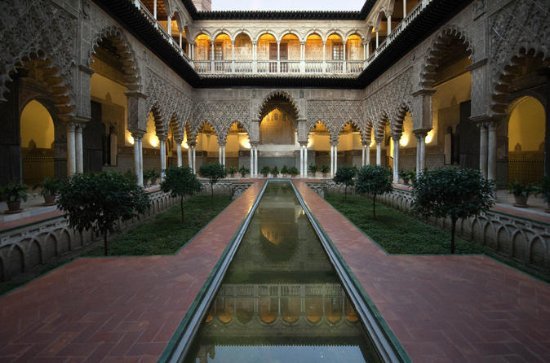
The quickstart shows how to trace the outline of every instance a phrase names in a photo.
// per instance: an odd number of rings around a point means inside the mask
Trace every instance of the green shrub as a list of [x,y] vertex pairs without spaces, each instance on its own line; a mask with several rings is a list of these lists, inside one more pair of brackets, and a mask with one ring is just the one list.
[[184,224],[184,211],[183,204],[185,196],[190,196],[201,190],[201,185],[191,168],[187,167],[172,167],[167,169],[165,178],[161,185],[161,189],[163,192],[170,193],[172,197],[178,197],[180,200],[181,220]]
[[345,187],[345,192],[344,199],[347,200],[347,191],[348,187],[353,186],[355,182],[354,177],[356,176],[357,170],[355,167],[348,167],[344,166],[337,169],[335,177],[334,175],[333,181],[338,184],[343,184]]
[[368,165],[363,167],[359,170],[356,185],[356,191],[361,194],[367,194],[372,197],[373,205],[373,217],[376,218],[376,200],[377,196],[392,191],[391,173],[388,169],[381,166]]
[[148,209],[150,205],[149,197],[142,188],[138,186],[135,180],[114,172],[103,172],[87,174],[76,174],[66,181],[59,191],[58,208],[64,212],[70,226],[80,231],[89,230],[97,230],[102,234],[104,241],[104,253],[108,256],[108,234],[112,232],[119,221],[125,221],[140,215]]
[[478,170],[448,167],[425,171],[419,175],[413,186],[413,209],[418,213],[426,217],[451,218],[451,253],[455,253],[455,228],[458,220],[476,216],[490,209],[494,203],[494,185],[491,181],[484,179]]
[[200,167],[199,174],[204,177],[209,179],[209,183],[211,187],[211,198],[213,198],[213,189],[214,185],[221,179],[225,178],[226,172],[224,166],[218,163],[208,163],[210,164],[205,164]]

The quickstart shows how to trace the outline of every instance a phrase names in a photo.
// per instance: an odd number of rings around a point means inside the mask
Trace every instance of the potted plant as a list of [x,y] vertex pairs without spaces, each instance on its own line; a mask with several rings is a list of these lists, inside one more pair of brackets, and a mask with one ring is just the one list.
[[289,170],[286,165],[284,165],[281,170],[282,177],[286,177],[287,174],[289,174]]
[[152,185],[156,184],[157,181],[160,176],[160,175],[155,169],[151,169],[144,172],[144,182],[148,185]]
[[416,175],[417,174],[413,171],[409,171],[403,170],[399,172],[399,176],[402,178],[404,186],[405,185],[409,185],[410,182],[414,182]]
[[44,198],[45,202],[44,205],[49,206],[56,204],[56,197],[60,190],[62,185],[62,181],[58,179],[54,178],[46,177],[41,184],[38,184],[35,188],[41,187],[41,194]]
[[280,172],[279,171],[277,166],[275,166],[271,169],[271,173],[274,178],[277,178]]
[[326,165],[322,165],[320,170],[323,175],[323,178],[326,178],[330,170],[330,168]]
[[291,167],[289,170],[289,175],[290,173],[291,177],[293,177],[297,176],[299,173],[298,169],[295,167]]
[[316,165],[315,164],[311,164],[310,166],[309,164],[308,170],[310,174],[311,172],[312,177],[315,177],[316,175],[316,173],[318,169]]
[[550,213],[550,177],[544,177],[543,181],[537,189],[537,194],[542,196],[542,197],[547,204],[547,206],[546,213]]
[[11,214],[18,213],[22,210],[21,205],[21,201],[26,201],[28,195],[27,191],[28,187],[20,183],[10,183],[2,188],[2,197],[7,203],[8,209],[7,214]]
[[261,172],[260,170],[261,174],[265,177],[263,178],[267,178],[270,172],[270,168],[268,166],[264,166],[261,170]]
[[232,166],[228,168],[228,173],[229,173],[231,178],[233,178],[236,172],[237,172],[237,168],[233,166]]
[[244,165],[239,168],[239,172],[242,178],[243,178],[249,173],[249,169],[248,168],[247,169]]
[[522,208],[526,208],[528,207],[527,203],[529,196],[534,190],[532,186],[528,184],[517,182],[519,181],[514,181],[509,184],[509,192],[514,195],[515,202],[514,206]]

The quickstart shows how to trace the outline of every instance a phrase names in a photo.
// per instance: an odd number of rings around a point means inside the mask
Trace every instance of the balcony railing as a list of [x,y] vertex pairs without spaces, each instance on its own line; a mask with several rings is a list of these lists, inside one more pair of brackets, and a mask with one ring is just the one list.
[[433,0],[422,0],[398,25],[379,45],[369,56],[366,61],[360,60],[343,61],[325,60],[231,60],[217,60],[213,61],[209,60],[191,60],[185,52],[174,39],[160,24],[142,2],[142,0],[127,0],[132,2],[175,50],[179,53],[181,57],[193,67],[199,74],[244,74],[248,73],[257,74],[285,74],[289,75],[302,73],[311,74],[359,74],[382,53],[394,40]]

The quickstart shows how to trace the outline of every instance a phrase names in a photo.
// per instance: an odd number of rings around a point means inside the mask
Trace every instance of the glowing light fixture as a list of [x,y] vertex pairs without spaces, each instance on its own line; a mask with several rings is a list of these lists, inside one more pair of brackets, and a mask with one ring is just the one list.
[[134,145],[134,139],[131,134],[128,134],[127,138],[127,142],[131,145]]
[[159,145],[159,140],[157,136],[155,135],[151,135],[149,139],[149,144],[154,148],[158,147]]
[[404,133],[401,137],[399,142],[400,146],[404,147],[408,145],[410,140],[410,135]]
[[433,141],[434,137],[434,129],[430,130],[432,131],[429,131],[426,137],[426,144],[429,144]]

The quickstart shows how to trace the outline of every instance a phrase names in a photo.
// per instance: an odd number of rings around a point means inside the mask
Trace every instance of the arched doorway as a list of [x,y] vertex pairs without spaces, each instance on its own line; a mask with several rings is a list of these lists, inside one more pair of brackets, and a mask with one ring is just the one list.
[[[56,177],[63,177],[67,174],[66,123],[70,118],[69,114],[74,110],[74,105],[70,95],[72,91],[64,78],[60,76],[59,70],[51,59],[42,52],[37,52],[22,58],[15,69],[9,73],[8,92],[4,94],[7,102],[0,102],[0,113],[2,117],[0,124],[0,152],[4,157],[0,159],[0,186],[9,182],[23,182],[23,148],[28,148],[30,139],[26,139],[22,145],[22,111],[26,113],[25,118],[36,113],[31,111],[37,104],[41,104],[43,116],[37,118],[41,120],[52,119],[54,140],[49,139],[44,145],[50,150],[48,158],[41,161],[51,165],[43,167]],[[35,158],[36,169],[42,168],[41,162],[37,163]],[[32,121],[25,121],[24,125],[33,125]],[[31,138],[37,141],[37,135],[33,134]],[[37,178],[44,177],[38,174]],[[27,170],[25,178],[29,175]],[[53,164],[53,172],[50,170]],[[24,164],[28,164],[28,159]]]
[[426,151],[426,167],[431,168],[453,164],[463,168],[480,169],[480,128],[470,120],[471,112],[471,102],[472,74],[468,67],[472,64],[470,45],[464,36],[452,29],[446,29],[437,36],[433,48],[426,59],[427,64],[423,76],[423,84],[426,88],[435,90],[432,99],[432,121],[431,130],[425,137]]
[[26,104],[21,113],[20,118],[21,151],[22,167],[22,183],[32,186],[41,183],[45,177],[54,177],[55,173],[54,162],[54,149],[55,131],[53,118],[48,110],[43,104],[36,100],[33,100]]
[[237,169],[242,167],[249,168],[249,161],[241,160],[241,156],[248,154],[251,147],[248,133],[242,123],[235,121],[230,126],[226,136],[225,145],[225,164],[227,169],[233,167]]
[[260,117],[260,144],[259,149],[260,153],[258,163],[259,170],[266,166],[272,168],[276,166],[280,171],[283,166],[291,167],[299,165],[297,160],[299,147],[296,134],[298,113],[295,107],[285,95],[275,95],[267,100],[263,106]]
[[338,147],[339,155],[338,166],[352,167],[353,166],[360,167],[362,162],[361,157],[361,151],[362,147],[360,130],[354,122],[347,122],[340,130],[338,138]]
[[536,98],[529,96],[525,96],[514,101],[511,105],[509,113],[507,130],[508,134],[508,182],[515,181],[523,183],[537,183],[541,181],[544,175],[544,156],[546,125],[546,115],[544,107]]

